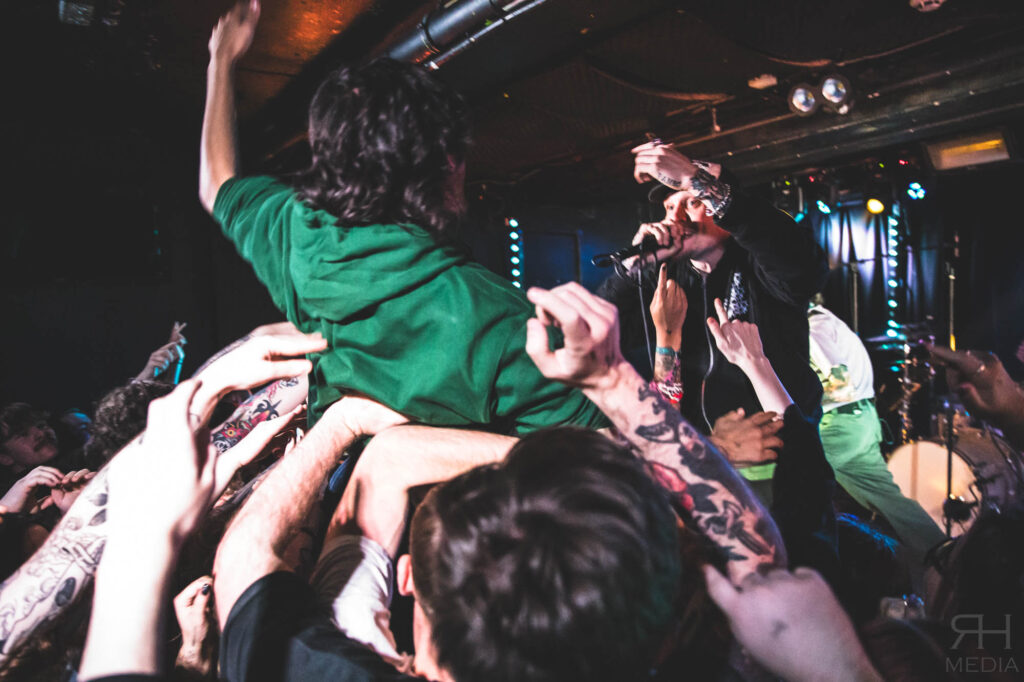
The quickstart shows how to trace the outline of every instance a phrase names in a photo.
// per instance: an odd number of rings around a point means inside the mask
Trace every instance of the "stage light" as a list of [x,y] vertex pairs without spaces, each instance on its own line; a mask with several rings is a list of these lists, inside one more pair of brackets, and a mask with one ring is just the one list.
[[521,271],[517,269],[513,269],[512,268],[511,273],[513,276],[518,278],[521,274]]
[[899,282],[897,280],[893,279],[889,279],[887,283],[890,287],[895,288],[899,286]]
[[509,238],[513,240],[518,240],[520,236],[518,232],[513,231],[509,233]]
[[816,205],[819,211],[824,214],[831,214],[831,208],[824,201],[820,199],[816,201]]
[[837,74],[833,74],[826,77],[821,83],[820,90],[825,105],[837,113],[841,114],[845,114],[849,112],[852,102],[851,89],[849,80],[842,76]]
[[898,328],[899,324],[894,320],[890,319],[889,321],[888,319],[888,326],[894,328]]
[[517,281],[515,281],[514,283],[513,281],[513,286],[517,288],[522,288],[522,286],[521,282]]
[[870,198],[866,203],[866,207],[868,211],[873,214],[879,214],[885,211],[886,206],[882,201],[876,198]]
[[923,199],[926,195],[926,191],[919,182],[912,182],[908,185],[907,194],[912,200],[918,200]]
[[800,116],[811,116],[821,105],[820,99],[813,87],[804,83],[795,86],[790,90],[788,98],[788,103],[790,110]]
[[796,214],[793,218],[795,222],[799,223],[800,222],[806,217],[806,213],[805,213],[801,211]]
[[516,244],[513,244],[509,247],[512,252],[518,252],[520,251],[520,247]]
[[886,336],[890,337],[888,338],[893,338],[897,337],[898,333],[895,329],[890,329],[886,331]]
[[899,225],[899,221],[896,217],[892,216],[891,215],[888,219],[888,224],[890,228],[896,227]]
[[888,306],[893,309],[895,309],[898,305],[897,301],[893,299],[889,299],[888,302]]
[[888,265],[893,268],[894,268],[898,267],[898,261],[894,258],[890,258],[888,261]]
[[513,229],[518,228],[519,224],[518,220],[515,218],[508,218],[507,223],[508,227],[513,228]]
[[510,261],[513,265],[517,265],[521,262],[519,257],[517,256],[511,256]]

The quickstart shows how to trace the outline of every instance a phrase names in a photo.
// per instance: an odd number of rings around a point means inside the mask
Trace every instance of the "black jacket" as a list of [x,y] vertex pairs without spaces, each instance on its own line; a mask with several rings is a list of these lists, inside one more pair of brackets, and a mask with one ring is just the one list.
[[[820,416],[821,384],[809,364],[809,333],[806,313],[810,297],[823,287],[828,271],[826,256],[809,229],[795,223],[788,215],[763,202],[736,190],[726,215],[716,223],[731,234],[724,255],[713,271],[706,277],[692,268],[688,260],[681,259],[668,263],[669,275],[683,287],[688,299],[688,310],[681,337],[682,414],[697,428],[708,434],[718,416],[742,406],[749,415],[762,409],[752,387],[741,370],[727,361],[715,346],[705,323],[708,316],[714,314],[713,299],[722,298],[731,319],[742,319],[758,325],[765,353],[790,395],[805,415]],[[650,377],[642,319],[648,320],[650,341],[655,337],[647,312],[657,279],[657,269],[648,264],[642,275],[645,318],[641,317],[635,267],[626,277],[614,273],[602,284],[597,293],[619,307],[624,352],[640,371]]]

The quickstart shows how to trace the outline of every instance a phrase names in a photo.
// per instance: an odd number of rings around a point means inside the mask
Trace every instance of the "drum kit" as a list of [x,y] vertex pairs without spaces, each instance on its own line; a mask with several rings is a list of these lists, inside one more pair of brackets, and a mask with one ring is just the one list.
[[934,342],[935,336],[923,325],[907,325],[903,330],[906,340],[878,337],[865,340],[879,352],[898,354],[893,367],[899,368],[895,401],[890,401],[890,409],[895,412],[899,431],[895,448],[888,457],[888,466],[895,481],[905,496],[918,502],[922,507],[950,537],[966,532],[981,512],[989,510],[997,511],[1012,504],[1024,490],[1024,465],[1019,454],[1003,439],[998,431],[971,415],[955,394],[937,392],[938,376],[925,345]]

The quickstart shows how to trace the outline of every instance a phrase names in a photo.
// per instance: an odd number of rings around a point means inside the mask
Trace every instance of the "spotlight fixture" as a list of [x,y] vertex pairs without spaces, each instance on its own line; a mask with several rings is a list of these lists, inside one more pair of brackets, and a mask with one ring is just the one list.
[[820,199],[816,201],[816,205],[819,211],[823,214],[831,214],[831,209],[827,203]]
[[816,89],[806,83],[802,83],[791,87],[788,98],[788,104],[791,111],[799,116],[811,116],[821,105],[820,97]]
[[945,2],[945,0],[909,0],[909,5],[913,8],[921,12],[928,12],[933,11],[941,7]]
[[879,199],[872,197],[867,200],[866,205],[867,211],[873,214],[880,214],[885,211],[886,205]]
[[820,88],[824,106],[837,113],[842,114],[848,113],[852,103],[851,88],[849,80],[843,76],[837,74],[833,74],[825,77],[822,82]]
[[926,191],[920,183],[915,181],[908,184],[907,195],[913,200],[918,200],[923,199],[926,195]]

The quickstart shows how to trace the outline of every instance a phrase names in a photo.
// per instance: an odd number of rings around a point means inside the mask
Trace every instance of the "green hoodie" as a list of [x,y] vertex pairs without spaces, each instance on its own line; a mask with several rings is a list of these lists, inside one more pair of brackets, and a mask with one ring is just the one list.
[[311,358],[310,409],[313,420],[346,392],[362,393],[421,423],[438,426],[472,426],[498,432],[524,433],[547,426],[571,424],[600,429],[609,422],[580,392],[543,378],[525,351],[525,324],[533,310],[522,292],[450,247],[439,245],[429,233],[414,225],[336,226],[334,216],[301,203],[291,188],[268,176],[230,179],[220,188],[213,213],[228,237],[268,289],[276,306],[303,332],[321,332],[331,345],[328,350]]

